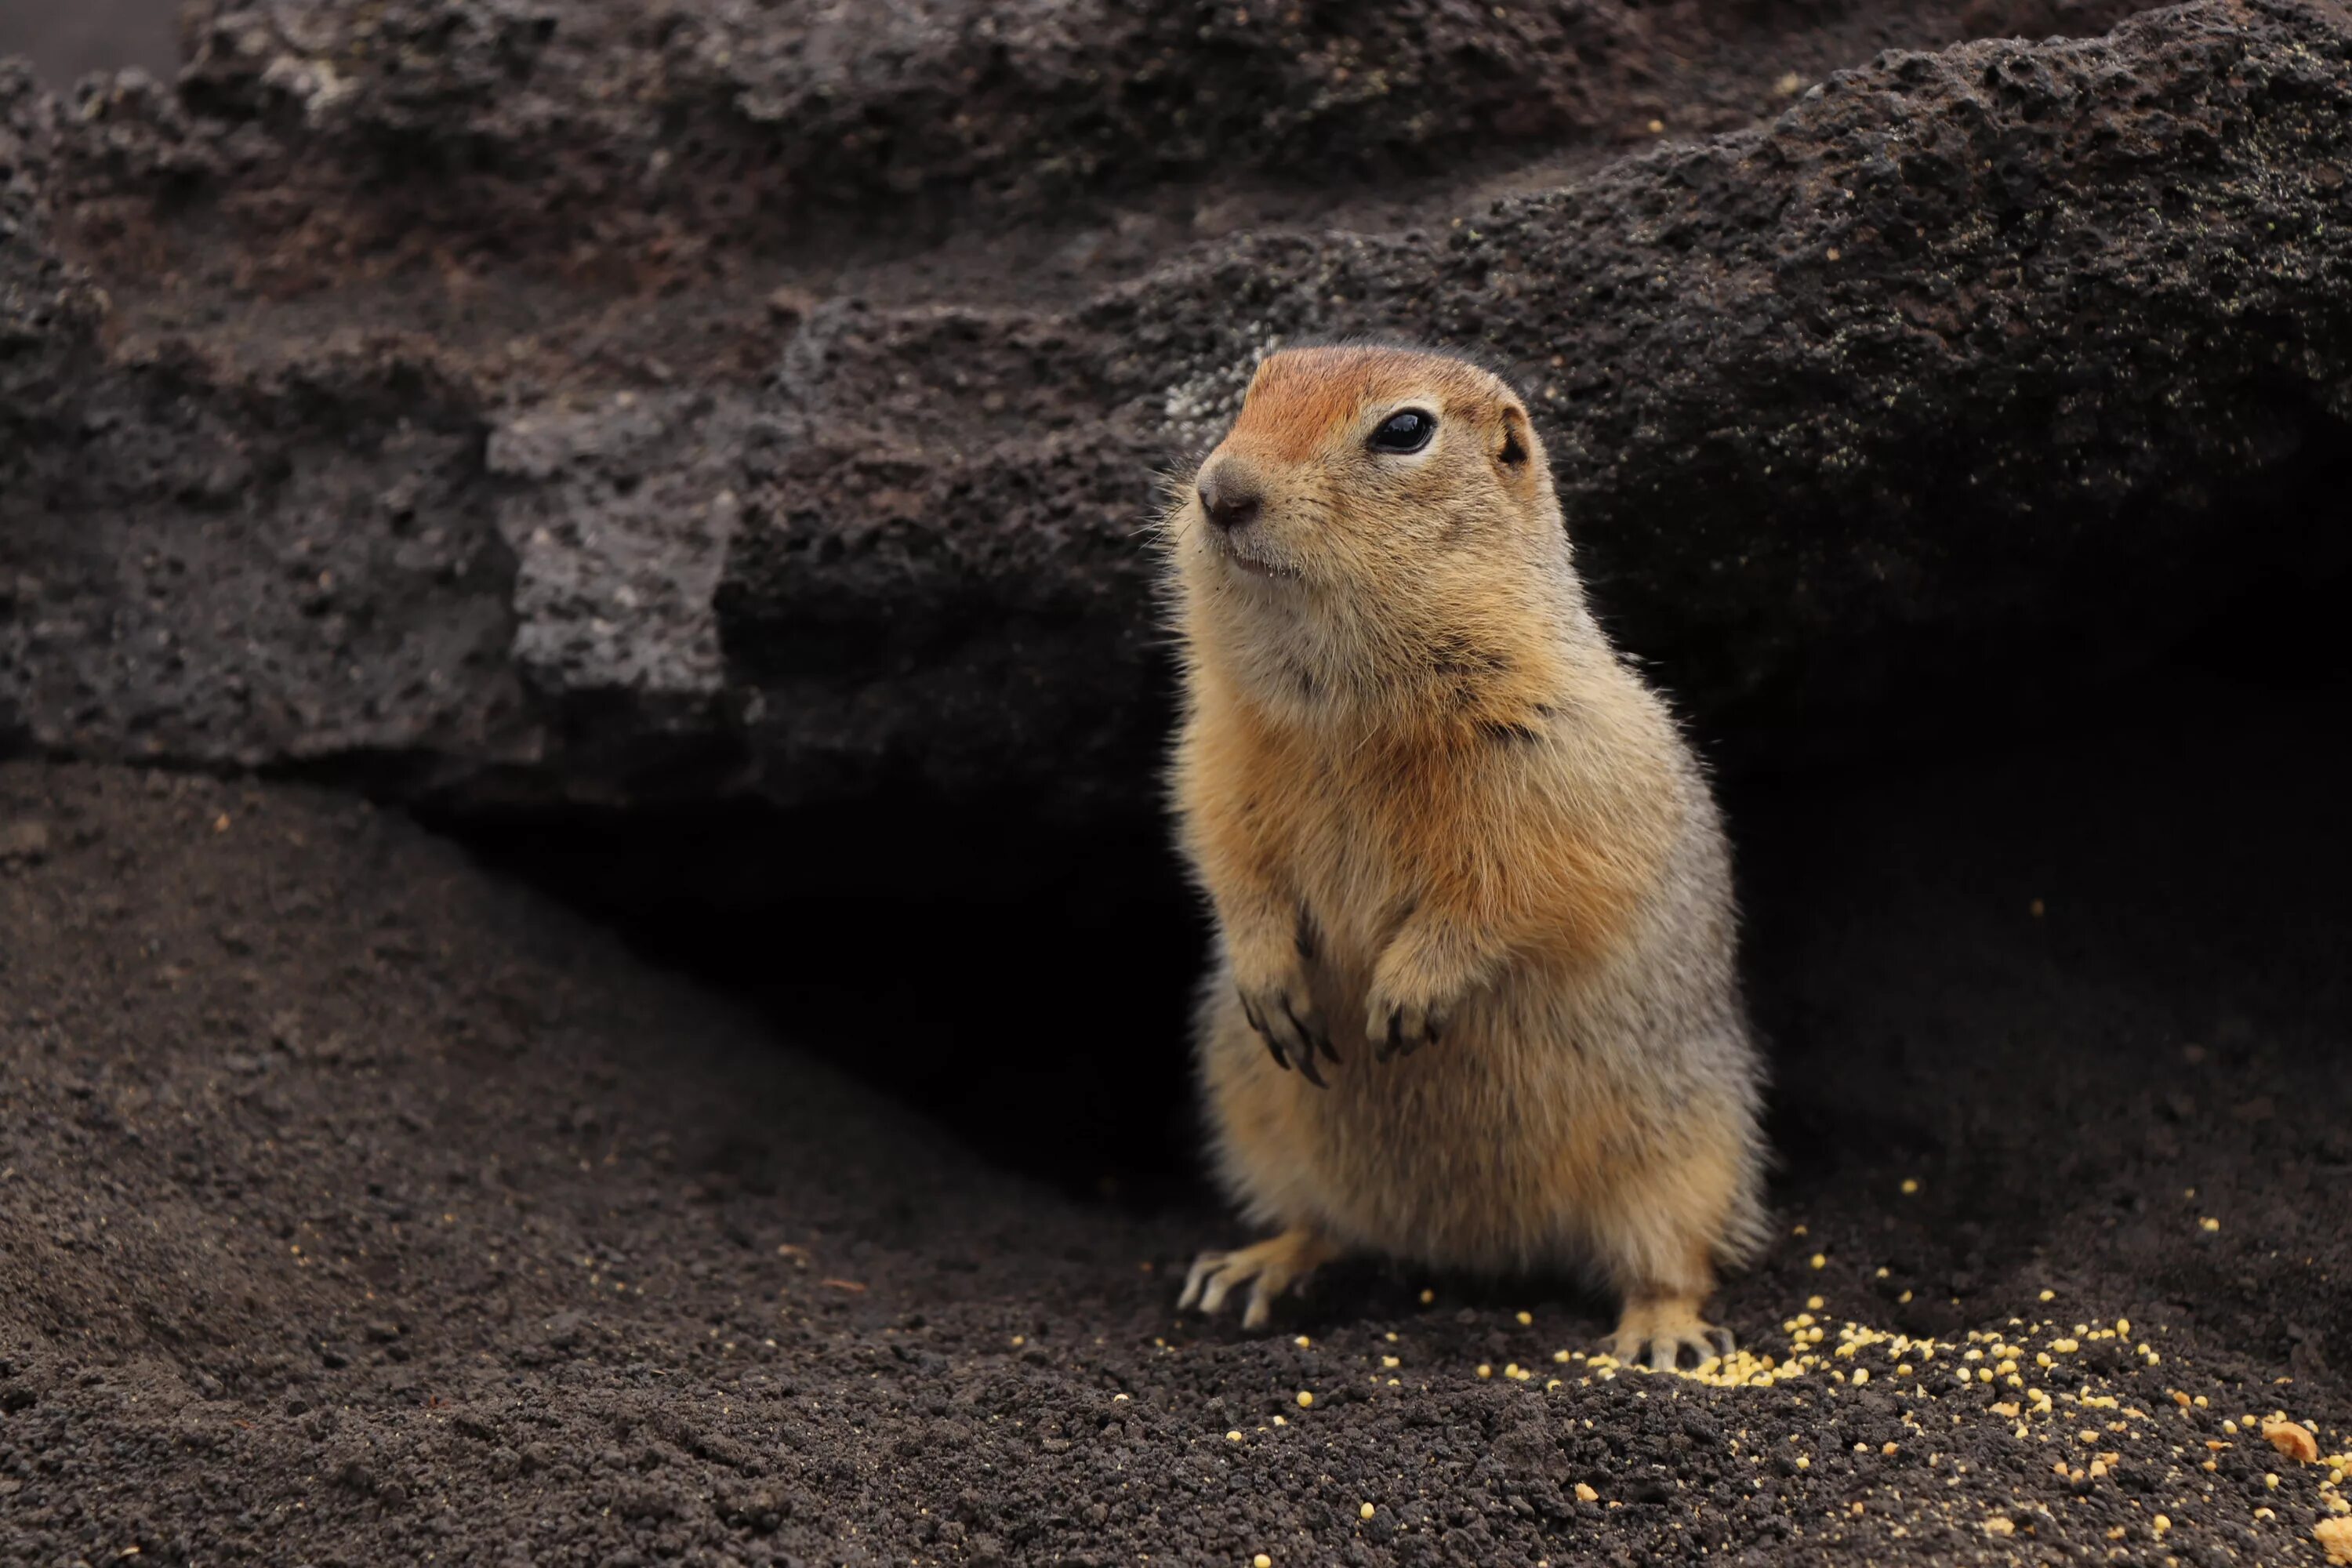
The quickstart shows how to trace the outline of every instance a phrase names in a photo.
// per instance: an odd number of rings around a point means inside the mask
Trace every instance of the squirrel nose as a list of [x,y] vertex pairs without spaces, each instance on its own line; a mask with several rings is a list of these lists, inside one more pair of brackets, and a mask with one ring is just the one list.
[[1254,520],[1261,510],[1262,497],[1257,489],[1244,477],[1236,475],[1223,464],[1202,474],[1195,487],[1206,515],[1216,527],[1228,531],[1243,527]]

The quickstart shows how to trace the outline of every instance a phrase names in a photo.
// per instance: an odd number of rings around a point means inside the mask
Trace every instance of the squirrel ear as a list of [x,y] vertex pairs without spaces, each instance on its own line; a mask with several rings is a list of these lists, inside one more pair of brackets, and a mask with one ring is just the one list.
[[1515,473],[1524,468],[1528,459],[1531,439],[1526,415],[1516,405],[1506,405],[1502,416],[1502,438],[1496,454],[1496,460],[1507,471]]

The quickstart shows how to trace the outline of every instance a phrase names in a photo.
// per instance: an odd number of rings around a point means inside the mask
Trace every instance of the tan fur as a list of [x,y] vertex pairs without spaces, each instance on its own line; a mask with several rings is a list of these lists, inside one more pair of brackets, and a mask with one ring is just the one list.
[[[1218,954],[1202,999],[1199,1054],[1222,1177],[1253,1220],[1283,1230],[1282,1245],[1203,1258],[1219,1295],[1255,1275],[1254,1319],[1272,1279],[1289,1284],[1330,1248],[1359,1248],[1431,1265],[1506,1272],[1582,1265],[1623,1296],[1620,1346],[1670,1358],[1712,1333],[1696,1316],[1718,1263],[1738,1260],[1761,1239],[1757,1064],[1737,988],[1727,856],[1705,779],[1664,707],[1612,648],[1588,612],[1540,446],[1520,400],[1485,370],[1443,356],[1391,349],[1326,348],[1276,353],[1259,367],[1236,421],[1199,477],[1261,498],[1255,520],[1228,534],[1185,488],[1165,530],[1188,700],[1172,773],[1181,837],[1219,919]],[[1436,437],[1418,456],[1370,451],[1370,434],[1404,407],[1435,415]]]

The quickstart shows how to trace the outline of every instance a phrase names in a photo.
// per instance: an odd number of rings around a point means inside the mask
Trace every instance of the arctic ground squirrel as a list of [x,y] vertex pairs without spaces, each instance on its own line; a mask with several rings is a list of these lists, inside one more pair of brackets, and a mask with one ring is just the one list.
[[1275,1300],[1331,1258],[1351,1252],[1493,1275],[1580,1269],[1617,1293],[1623,1310],[1609,1349],[1622,1360],[1667,1367],[1729,1352],[1731,1337],[1701,1315],[1717,1271],[1762,1245],[1760,1068],[1739,991],[1729,854],[1706,775],[1665,705],[1612,645],[1590,612],[1543,448],[1521,398],[1486,369],[1444,353],[1337,345],[1281,351],[1258,365],[1233,428],[1175,494],[1162,531],[1185,689],[1171,780],[1181,842],[1214,910],[1217,943],[1197,1017],[1197,1061],[1221,1182],[1269,1240],[1197,1259],[1179,1304],[1210,1312],[1245,1299],[1244,1326],[1264,1327]]

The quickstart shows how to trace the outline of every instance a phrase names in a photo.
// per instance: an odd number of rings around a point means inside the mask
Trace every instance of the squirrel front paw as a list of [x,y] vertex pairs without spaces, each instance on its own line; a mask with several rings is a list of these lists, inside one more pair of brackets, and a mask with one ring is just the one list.
[[1237,989],[1245,1018],[1265,1043],[1277,1066],[1295,1068],[1318,1088],[1328,1087],[1317,1063],[1318,1053],[1336,1063],[1340,1060],[1315,1003],[1303,967],[1255,984],[1237,980]]
[[1375,1059],[1385,1062],[1399,1055],[1411,1055],[1422,1046],[1439,1041],[1452,1012],[1450,1005],[1433,997],[1407,997],[1391,994],[1376,986],[1370,998],[1366,1037],[1375,1043]]
[[1402,942],[1392,946],[1376,968],[1369,989],[1366,1030],[1377,1060],[1383,1062],[1439,1041],[1473,982],[1449,963],[1436,962],[1428,943]]

